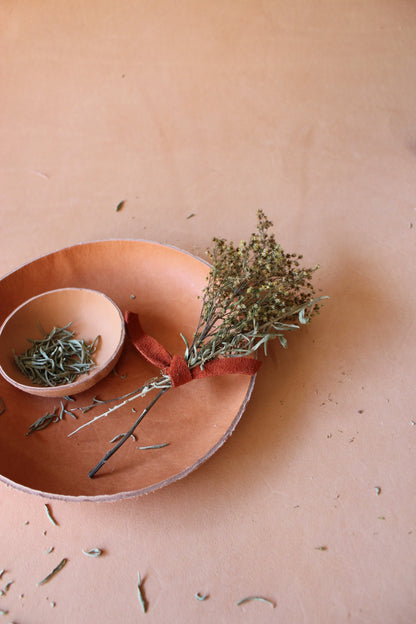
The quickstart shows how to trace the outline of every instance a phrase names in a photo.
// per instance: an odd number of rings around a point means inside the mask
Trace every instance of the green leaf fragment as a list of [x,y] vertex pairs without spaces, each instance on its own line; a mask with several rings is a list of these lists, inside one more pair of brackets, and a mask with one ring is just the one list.
[[236,603],[236,606],[239,606],[247,602],[252,601],[258,601],[263,602],[268,604],[274,608],[276,606],[274,602],[268,599],[261,596],[250,596],[244,598],[240,600]]
[[103,551],[99,548],[93,548],[87,551],[83,550],[82,549],[83,554],[84,554],[91,557],[98,557],[102,555],[103,553]]
[[44,507],[48,518],[53,525],[58,526],[58,524],[53,516],[48,504],[45,504]]
[[138,593],[138,599],[142,609],[143,613],[147,613],[147,605],[142,589],[142,582],[141,577],[139,571],[138,574],[138,587],[137,585]]
[[118,434],[110,440],[110,443],[114,443],[118,441],[119,440],[124,437],[125,433],[121,433],[119,434]]
[[145,446],[137,447],[138,450],[143,450],[158,449],[163,448],[169,445],[170,444],[169,442],[165,442],[165,443],[151,445]]
[[43,585],[51,580],[59,571],[63,569],[63,568],[66,564],[68,560],[64,557],[59,564],[42,580],[38,582],[38,586],[39,586]]
[[196,593],[195,594],[195,598],[199,601],[204,601],[208,599],[208,594],[201,594],[198,592]]

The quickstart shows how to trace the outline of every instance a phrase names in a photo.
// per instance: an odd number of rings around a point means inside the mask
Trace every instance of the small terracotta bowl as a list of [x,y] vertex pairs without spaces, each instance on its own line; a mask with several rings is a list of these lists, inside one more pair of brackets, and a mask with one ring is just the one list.
[[[26,301],[11,313],[0,328],[0,373],[9,383],[23,391],[35,395],[47,397],[56,397],[77,394],[90,388],[107,375],[115,366],[121,354],[125,335],[124,317],[114,302],[102,292],[80,288],[63,288],[43,293]],[[43,337],[40,326],[48,333],[56,326],[63,327],[71,322],[70,330],[75,332],[75,338],[91,343],[99,334],[100,338],[93,357],[95,365],[88,373],[80,375],[74,382],[51,387],[37,385],[32,382],[19,371],[14,360],[13,350],[18,355],[24,352],[31,346],[27,339],[38,339]]]

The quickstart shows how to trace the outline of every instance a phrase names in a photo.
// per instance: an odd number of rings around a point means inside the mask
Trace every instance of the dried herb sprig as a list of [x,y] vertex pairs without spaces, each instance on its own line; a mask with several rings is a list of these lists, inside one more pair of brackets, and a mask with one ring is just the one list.
[[[212,264],[207,280],[207,285],[203,291],[200,317],[191,343],[181,334],[185,347],[184,359],[190,370],[197,367],[203,369],[207,362],[223,358],[250,357],[262,347],[266,356],[268,342],[276,337],[284,348],[288,345],[284,332],[295,330],[307,323],[319,311],[323,297],[317,297],[311,280],[318,267],[306,268],[301,266],[302,255],[285,253],[270,231],[272,223],[260,209],[258,215],[257,232],[253,233],[248,241],[241,241],[238,246],[221,238],[214,238],[212,247],[207,252]],[[72,434],[154,390],[159,391],[129,430],[89,473],[91,478],[133,433],[144,417],[163,394],[173,386],[169,375],[162,373],[140,388],[113,401],[122,401],[78,428]]]
[[17,366],[22,373],[35,384],[43,386],[56,386],[73,382],[80,375],[89,371],[95,364],[92,356],[96,350],[99,336],[92,342],[88,344],[82,339],[75,339],[75,332],[68,329],[71,323],[63,327],[55,327],[48,333],[42,330],[44,337],[40,339],[28,339],[32,346],[22,354],[18,355],[14,352],[14,359]]
[[259,209],[257,233],[252,234],[248,242],[243,241],[237,246],[222,239],[214,238],[212,248],[207,252],[213,264],[208,277],[208,284],[204,291],[201,315],[191,346],[187,348],[185,356],[189,367],[202,366],[209,360],[224,357],[250,356],[262,346],[267,356],[267,344],[270,339],[278,338],[283,347],[288,346],[283,332],[298,329],[297,323],[306,324],[313,315],[319,312],[319,302],[323,297],[316,298],[314,288],[311,282],[313,274],[319,267],[300,268],[301,255],[285,253],[275,239],[274,234],[268,232],[272,224]]
[[143,613],[147,613],[147,602],[144,595],[143,586],[143,580],[141,579],[140,572],[138,572],[138,586],[137,584],[138,599],[142,609]]
[[28,431],[25,435],[27,436],[35,432],[46,428],[52,423],[56,423],[64,419],[64,415],[68,415],[77,420],[77,416],[71,411],[67,410],[65,404],[61,400],[59,412],[57,412],[57,407],[54,408],[53,412],[47,413],[32,423],[29,427]]
[[103,550],[95,547],[88,550],[82,550],[83,554],[84,554],[90,557],[98,557],[102,555],[103,554]]
[[51,580],[66,564],[68,560],[64,557],[59,564],[47,575],[44,579],[37,583],[38,586],[45,584]]
[[236,602],[236,606],[239,606],[245,603],[252,601],[257,601],[262,602],[268,604],[274,608],[276,607],[276,604],[271,600],[267,598],[265,598],[261,596],[250,596],[242,599]]

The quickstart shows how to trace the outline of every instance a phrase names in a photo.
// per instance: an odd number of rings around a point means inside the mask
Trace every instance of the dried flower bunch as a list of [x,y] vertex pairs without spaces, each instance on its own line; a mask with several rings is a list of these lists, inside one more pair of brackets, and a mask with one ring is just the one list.
[[283,346],[288,344],[282,332],[298,328],[295,321],[305,324],[313,314],[319,312],[319,299],[315,298],[315,292],[311,282],[313,273],[320,267],[300,268],[301,255],[286,254],[269,231],[273,224],[267,219],[262,210],[258,210],[258,232],[252,234],[248,242],[242,240],[238,246],[223,239],[214,238],[212,249],[208,251],[212,265],[204,295],[200,319],[193,341],[186,358],[190,367],[203,365],[208,360],[219,357],[250,356],[262,345],[267,355],[267,341],[277,337]]
[[[110,401],[97,401],[91,406],[79,409],[86,411],[98,405],[118,401],[116,405],[76,429],[71,435],[88,425],[152,391],[158,392],[130,428],[110,450],[89,474],[91,478],[132,434],[141,421],[161,396],[171,388],[206,374],[241,373],[254,375],[260,363],[251,357],[261,346],[267,356],[267,345],[269,340],[277,338],[284,348],[288,345],[283,332],[296,330],[300,324],[306,324],[312,316],[318,313],[323,297],[316,297],[311,279],[318,266],[308,269],[301,266],[302,255],[285,253],[270,231],[272,224],[259,209],[257,228],[248,241],[242,241],[237,246],[220,238],[214,238],[212,248],[207,252],[211,262],[211,268],[207,277],[208,282],[202,294],[201,314],[191,344],[181,335],[185,343],[185,356],[173,356],[172,362],[178,357],[180,366],[185,367],[189,378],[175,383],[176,378],[170,363],[170,354],[164,352],[167,358],[159,376],[148,381],[143,387]],[[145,336],[145,342],[150,341],[150,351],[152,351],[152,338]],[[158,361],[149,357],[150,361]]]

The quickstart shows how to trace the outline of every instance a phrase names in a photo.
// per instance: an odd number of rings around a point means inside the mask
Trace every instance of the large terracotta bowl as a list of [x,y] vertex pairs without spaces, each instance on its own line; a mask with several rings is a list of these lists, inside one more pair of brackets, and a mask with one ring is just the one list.
[[[102,293],[93,290],[81,288],[62,288],[37,295],[22,304],[8,316],[0,329],[0,372],[7,381],[19,389],[34,395],[48,397],[57,397],[77,394],[91,388],[108,374],[115,366],[121,354],[125,335],[124,319],[120,310],[110,298]],[[73,382],[54,386],[39,385],[30,380],[20,371],[15,362],[14,353],[18,355],[23,353],[31,346],[27,338],[35,340],[44,338],[43,329],[47,334],[55,327],[66,327],[69,323],[76,339],[84,339],[86,343],[91,343],[99,336],[93,358],[95,365],[88,373],[82,374]]]
[[[112,446],[111,440],[118,434],[127,432],[152,396],[131,403],[69,437],[74,430],[112,405],[108,404],[85,413],[75,409],[76,421],[70,415],[40,431],[26,435],[34,421],[60,407],[61,399],[67,410],[89,405],[95,396],[101,400],[108,400],[133,391],[161,372],[140,356],[127,337],[115,371],[90,388],[75,396],[75,402],[66,403],[64,399],[32,395],[19,389],[0,377],[0,396],[6,408],[1,415],[0,450],[0,480],[25,492],[68,500],[112,501],[120,498],[147,493],[172,483],[193,471],[214,454],[228,438],[240,419],[252,391],[254,379],[241,374],[195,380],[183,386],[169,390],[148,413],[136,431],[137,440],[128,439],[92,480],[87,474]],[[199,318],[201,301],[198,297],[205,286],[209,267],[206,262],[190,254],[174,248],[146,241],[128,240],[112,240],[84,243],[63,249],[39,258],[0,279],[0,325],[19,306],[29,299],[52,289],[77,288],[96,290],[109,297],[124,312],[130,310],[139,314],[144,330],[162,343],[171,354],[183,354],[185,347],[180,333],[191,339]],[[140,451],[138,447],[170,443],[162,448]]]

